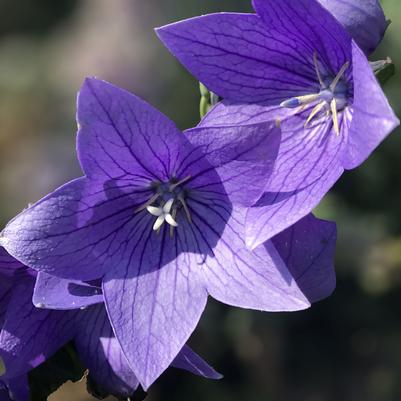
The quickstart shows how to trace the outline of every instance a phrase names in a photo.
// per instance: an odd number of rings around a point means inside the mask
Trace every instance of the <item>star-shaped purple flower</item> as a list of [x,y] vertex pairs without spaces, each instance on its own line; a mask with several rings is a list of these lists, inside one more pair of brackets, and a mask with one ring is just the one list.
[[220,13],[195,18],[166,26],[157,30],[158,35],[174,55],[203,83],[225,100],[209,112],[198,128],[187,132],[189,136],[200,136],[211,127],[243,126],[271,121],[281,122],[282,135],[280,148],[273,173],[266,177],[265,194],[249,209],[246,221],[246,242],[249,247],[254,248],[306,215],[313,209],[346,169],[352,169],[361,164],[379,144],[399,123],[379,85],[364,54],[337,20],[315,0],[253,0],[257,14]]
[[[0,394],[4,400],[29,401],[29,389],[27,379],[28,372],[43,362],[69,341],[74,340],[81,359],[89,370],[89,375],[104,390],[118,397],[126,398],[132,396],[139,384],[124,355],[119,344],[114,335],[106,313],[106,310],[99,297],[101,290],[87,283],[71,282],[41,273],[37,274],[7,254],[4,248],[0,248]],[[188,347],[184,346],[171,365],[186,370],[207,378],[217,379],[221,376]],[[60,309],[59,300],[63,300],[63,305],[69,302],[70,310],[78,306],[85,310],[58,311],[43,309],[50,305]],[[35,285],[35,297],[41,299],[40,308],[34,307],[32,300]]]
[[[270,173],[276,156],[280,133],[274,122],[247,128],[212,129],[192,138],[192,143],[163,115],[133,95],[108,83],[88,78],[80,91],[78,105],[78,155],[86,176],[65,185],[16,217],[3,231],[1,241],[10,253],[35,269],[55,275],[82,281],[101,279],[107,309],[115,333],[132,368],[145,389],[168,367],[194,330],[206,305],[208,295],[227,304],[267,311],[291,311],[307,308],[311,302],[332,292],[334,284],[333,261],[335,229],[331,223],[317,221],[311,216],[300,223],[302,238],[296,239],[289,253],[299,252],[299,257],[288,265],[272,242],[265,243],[253,252],[247,250],[243,239],[244,231],[245,206],[254,203],[264,191],[264,184],[261,179]],[[310,241],[306,250],[301,249],[303,241]]]

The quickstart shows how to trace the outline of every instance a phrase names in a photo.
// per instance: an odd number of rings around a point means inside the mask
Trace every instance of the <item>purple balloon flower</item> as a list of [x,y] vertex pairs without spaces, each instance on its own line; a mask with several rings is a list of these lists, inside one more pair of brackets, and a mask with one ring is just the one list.
[[[4,248],[0,248],[0,393],[5,401],[10,397],[15,401],[29,401],[29,389],[27,379],[28,372],[43,362],[67,342],[74,340],[77,349],[82,360],[89,371],[89,376],[105,390],[118,397],[130,397],[137,388],[139,383],[131,369],[111,328],[104,305],[99,303],[99,292],[78,291],[79,286],[87,287],[86,283],[70,282],[42,273],[38,274],[35,282],[36,272],[27,268],[5,252]],[[217,379],[221,376],[188,347],[185,345],[171,365],[207,378]],[[57,311],[42,309],[49,305],[58,306],[57,300],[71,300],[71,307],[78,305],[85,310]],[[31,300],[35,285],[36,297],[41,296],[40,309],[34,307]],[[52,289],[46,292],[45,288]]]
[[349,33],[361,49],[367,54],[372,53],[376,48],[382,39],[389,24],[385,17],[382,7],[379,0],[318,0],[326,9],[330,11]]
[[35,309],[31,301],[36,273],[26,267],[6,253],[4,249],[0,247],[0,387],[5,400],[10,392],[10,398],[16,401],[29,401],[29,392],[27,374],[30,370],[43,362],[73,337],[73,328],[70,323],[73,319],[73,314],[41,310]]
[[280,149],[273,172],[265,180],[265,194],[249,209],[246,220],[246,242],[249,247],[254,248],[306,215],[313,209],[346,169],[351,169],[360,165],[380,143],[399,123],[379,85],[364,54],[337,20],[315,0],[253,0],[257,14],[220,13],[190,19],[158,29],[157,34],[175,56],[207,87],[224,99],[207,115],[198,128],[188,132],[189,138],[201,136],[212,127],[227,129],[231,126],[243,126],[276,121],[281,123],[282,134]]
[[[264,191],[264,184],[260,179],[270,173],[276,156],[280,133],[273,123],[244,128],[212,129],[192,138],[192,143],[162,114],[130,93],[99,80],[87,79],[79,94],[78,109],[78,155],[86,176],[65,185],[16,217],[3,231],[1,241],[9,252],[33,268],[55,275],[78,280],[95,280],[100,278],[108,312],[115,333],[131,366],[145,389],[170,365],[195,328],[206,305],[208,295],[227,304],[266,311],[291,311],[307,308],[314,299],[326,296],[333,290],[334,276],[332,263],[336,231],[331,223],[317,221],[312,216],[299,224],[306,234],[293,245],[291,253],[310,235],[311,247],[301,252],[295,266],[287,265],[272,242],[265,243],[253,252],[247,250],[243,239],[244,231],[245,206],[254,203]],[[303,290],[303,285],[310,289],[310,298]],[[302,272],[299,283],[297,277],[299,268]]]

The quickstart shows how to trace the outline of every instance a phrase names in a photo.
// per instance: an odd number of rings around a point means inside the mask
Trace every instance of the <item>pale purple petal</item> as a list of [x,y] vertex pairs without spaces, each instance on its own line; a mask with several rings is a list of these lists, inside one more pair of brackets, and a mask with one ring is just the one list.
[[[268,31],[274,34],[274,42],[278,49],[282,50],[281,45],[294,46],[303,56],[305,60],[313,60],[313,55],[315,52],[328,70],[329,75],[335,76],[342,66],[351,59],[351,38],[338,21],[323,7],[315,0],[253,0],[253,5],[256,12],[262,19]],[[281,56],[279,60],[285,64],[285,59]],[[297,65],[292,67],[296,72]],[[308,91],[304,93],[317,93]]]
[[138,380],[129,366],[120,346],[112,330],[104,305],[91,306],[85,311],[79,313],[77,321],[77,335],[75,338],[75,343],[78,352],[84,364],[89,370],[89,375],[97,384],[101,388],[117,397],[126,398],[132,396],[139,384]]
[[78,156],[85,174],[90,178],[115,179],[124,179],[127,183],[145,186],[152,180],[163,181],[170,178],[167,173],[175,170],[185,151],[185,147],[190,147],[187,140],[177,128],[172,121],[151,106],[134,95],[105,81],[87,78],[79,93],[77,118],[79,126],[78,141]]
[[372,53],[376,48],[382,39],[388,26],[382,7],[379,0],[318,0],[323,6],[333,14],[336,18],[347,30],[362,50],[367,54]]
[[336,279],[334,267],[334,262],[336,238],[336,227],[335,223],[317,219],[310,214],[286,230],[274,237],[272,241],[281,257],[302,291],[311,303],[316,302],[329,296],[334,290],[336,283]]
[[198,128],[187,130],[186,134],[192,144],[203,150],[206,158],[215,168],[232,203],[238,203],[245,206],[252,206],[264,192],[265,184],[273,169],[279,147],[281,134],[275,122],[269,122],[245,127],[237,126]]
[[[223,235],[215,247],[213,256],[206,257],[202,267],[202,271],[205,277],[206,285],[209,294],[216,299],[224,303],[235,306],[252,309],[268,311],[291,311],[305,309],[310,305],[271,242],[257,248],[253,252],[247,249],[244,242],[244,225],[245,209],[238,209],[233,211],[233,216],[227,223]],[[207,239],[214,240],[213,235],[209,231]],[[199,230],[207,232],[207,227],[200,226]]]
[[42,363],[62,346],[73,338],[74,334],[73,321],[74,315],[69,312],[63,312],[44,310],[35,308],[31,300],[33,291],[34,279],[30,277],[24,280],[20,279],[13,289],[12,295],[8,305],[0,335],[0,356],[5,363],[6,371],[1,379],[7,379],[22,375]]
[[350,169],[355,168],[365,161],[378,145],[390,134],[393,129],[399,125],[399,121],[392,110],[385,95],[382,90],[365,56],[354,42],[352,46],[353,60],[354,90],[354,97],[352,106],[353,112],[352,123],[350,127],[346,154],[344,155],[343,162],[345,168]]
[[142,193],[136,192],[132,187],[123,188],[113,181],[102,183],[82,178],[65,185],[20,214],[7,225],[2,234],[2,243],[12,255],[17,256],[19,260],[33,268],[71,279],[86,280],[97,279],[113,267],[121,249],[128,245],[124,241],[135,225],[134,210],[149,198]]
[[95,79],[86,79],[79,95],[78,106],[78,123],[80,127],[78,138],[78,155],[82,166],[88,178],[101,181],[114,182],[123,193],[135,190],[145,192],[149,198],[151,184],[157,182],[167,182],[174,177],[180,180],[190,176],[192,185],[200,185],[209,181],[213,167],[206,160],[200,149],[196,149],[168,118],[148,104],[132,94],[109,83]]
[[103,303],[103,298],[101,286],[93,285],[82,281],[63,279],[53,276],[43,272],[39,272],[36,280],[33,297],[33,303],[38,307],[57,310],[65,310],[82,308],[99,303]]
[[204,377],[209,379],[213,379],[217,380],[222,378],[223,376],[219,373],[205,361],[189,347],[186,344],[174,360],[171,366],[177,368],[186,370],[196,375]]
[[207,293],[202,284],[200,264],[202,256],[186,252],[189,242],[194,242],[194,238],[187,238],[186,230],[176,231],[174,238],[169,239],[168,229],[163,229],[157,238],[150,226],[148,231],[140,233],[142,240],[132,239],[137,245],[125,263],[120,263],[113,272],[105,276],[103,290],[107,308],[114,330],[128,360],[143,387],[148,388],[172,362],[184,345],[195,328],[206,305]]
[[[187,138],[174,127],[166,123],[166,118],[133,95],[104,82],[91,79],[86,81],[80,97],[79,119],[82,125],[78,145],[81,161],[90,178],[83,177],[63,186],[12,220],[3,231],[0,242],[11,254],[32,268],[69,279],[90,280],[99,278],[107,271],[111,271],[130,250],[131,245],[128,239],[140,224],[152,225],[149,213],[136,213],[154,194],[152,186],[159,179],[191,179],[187,186],[189,190],[208,190],[227,196],[219,177],[199,149],[190,144]],[[114,161],[105,154],[103,147],[111,153],[114,147],[107,142],[111,139],[119,142],[117,157],[121,157],[131,166],[131,170],[112,179],[97,169],[99,164],[114,177]],[[105,117],[109,123],[108,130],[97,126]],[[153,168],[157,176],[146,175],[144,171]],[[124,114],[130,115],[128,121],[135,126],[126,125]],[[137,161],[146,155],[146,162]],[[103,115],[98,115],[103,109]]]
[[317,53],[326,67],[328,75],[335,75],[344,63],[350,60],[350,37],[333,16],[315,1],[301,0],[289,0],[285,2],[278,0],[266,1],[254,1],[255,8],[259,15],[226,13],[214,14],[194,18],[157,29],[159,37],[169,49],[192,74],[212,91],[225,99],[246,102],[269,104],[275,104],[294,96],[318,92],[319,88],[313,63],[313,54]]
[[310,52],[309,47],[300,41],[295,41],[297,35],[292,36],[295,45],[286,44],[273,25],[269,30],[265,24],[257,15],[251,14],[221,13],[198,17],[165,26],[157,29],[158,36],[168,48],[193,75],[215,93],[224,98],[255,102],[274,103],[283,99],[304,93],[306,87],[311,93],[317,90],[313,65],[309,64],[304,54]]
[[342,158],[347,145],[348,135],[348,130],[353,117],[349,111],[345,111],[340,118],[342,123],[340,135],[336,135],[332,129],[332,122],[323,117],[312,122],[306,129],[305,124],[310,109],[298,114],[278,107],[265,107],[258,105],[241,105],[231,104],[226,102],[218,105],[207,115],[198,128],[200,132],[208,130],[210,126],[224,127],[231,120],[236,124],[247,126],[274,120],[278,117],[281,121],[281,143],[274,167],[269,179],[265,181],[265,194],[249,209],[246,222],[246,242],[249,247],[255,248],[293,224],[311,212],[343,173]]

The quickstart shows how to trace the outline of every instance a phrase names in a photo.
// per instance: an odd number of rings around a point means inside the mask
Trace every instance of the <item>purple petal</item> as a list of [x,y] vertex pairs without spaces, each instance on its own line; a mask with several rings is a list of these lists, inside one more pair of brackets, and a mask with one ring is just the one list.
[[87,78],[79,93],[77,118],[80,129],[78,135],[78,155],[83,169],[88,178],[115,179],[129,180],[131,185],[146,185],[153,180],[165,181],[171,178],[168,173],[177,169],[177,165],[181,159],[184,148],[190,146],[187,140],[177,128],[172,121],[151,106],[134,95],[107,82]]
[[33,297],[33,303],[38,307],[56,310],[65,310],[82,308],[99,303],[103,303],[103,297],[101,287],[95,286],[82,281],[63,279],[49,275],[43,272],[39,272],[36,281]]
[[89,374],[100,387],[117,397],[126,398],[132,396],[139,384],[135,375],[129,366],[120,346],[112,330],[104,305],[97,305],[89,308],[85,311],[79,313],[77,335],[75,339],[75,343],[79,354],[83,361],[85,366],[89,369]]
[[[7,388],[1,388],[1,382],[0,385],[0,399],[3,401],[13,401],[10,397],[9,393]],[[23,401],[27,401],[25,400],[20,400]]]
[[304,93],[306,88],[311,93],[316,91],[315,75],[312,66],[308,64],[307,59],[302,53],[308,51],[304,46],[295,42],[295,46],[281,42],[278,49],[274,35],[279,35],[274,26],[268,29],[264,23],[257,15],[251,14],[219,13],[194,18],[169,25],[157,29],[158,36],[168,48],[193,75],[215,93],[224,98],[255,102],[276,103],[280,100]]
[[21,376],[10,379],[6,381],[6,390],[0,390],[1,401],[30,401],[30,394],[27,375],[21,375]]
[[4,362],[6,370],[1,380],[23,375],[43,362],[67,342],[72,339],[74,334],[73,319],[74,315],[69,312],[60,312],[45,310],[41,310],[34,307],[31,300],[33,291],[34,279],[30,277],[24,280],[20,279],[13,289],[12,295],[8,305],[0,335],[0,356]]
[[[150,186],[158,179],[189,179],[187,188],[194,191],[207,189],[227,196],[219,177],[199,149],[195,149],[183,135],[163,116],[148,105],[129,93],[101,81],[87,80],[81,92],[79,118],[82,125],[78,145],[82,163],[90,178],[81,178],[63,186],[22,213],[9,223],[3,232],[0,241],[13,256],[35,269],[66,278],[86,281],[98,278],[118,264],[125,253],[129,253],[131,245],[128,239],[140,224],[151,225],[151,216],[146,213],[136,213],[137,209],[149,200],[154,193]],[[114,161],[103,152],[103,146],[110,153],[115,148],[107,142],[111,139],[119,144],[116,157],[130,165],[132,169],[112,180],[99,167],[116,177]],[[144,173],[151,168],[158,176],[150,177]],[[100,105],[104,115],[97,116]],[[139,161],[141,157],[146,157],[146,162]],[[130,125],[124,120],[126,114]],[[107,117],[107,123],[101,122]]]
[[[292,311],[308,308],[310,304],[303,294],[272,244],[268,243],[263,246],[257,248],[252,252],[245,247],[244,238],[244,225],[245,209],[234,210],[234,216],[226,225],[224,233],[214,250],[214,256],[205,258],[203,269],[207,288],[210,295],[221,302],[235,306],[252,309],[270,311]],[[207,227],[200,226],[200,230],[207,232]],[[213,240],[212,234],[208,233],[208,239]]]
[[13,285],[14,284],[12,280],[10,280],[6,277],[1,276],[0,285],[0,327],[2,327],[10,298],[12,293]]
[[188,236],[188,231],[182,228],[176,231],[174,238],[169,238],[168,230],[163,228],[158,237],[148,226],[149,231],[140,233],[141,241],[136,238],[131,239],[136,245],[128,259],[118,265],[116,269],[105,276],[103,290],[107,308],[115,333],[134,371],[143,387],[147,389],[173,361],[195,328],[206,305],[207,293],[202,284],[199,262],[202,256],[186,252],[189,244],[197,241]]
[[209,365],[197,354],[189,347],[186,344],[177,356],[172,363],[173,367],[186,370],[196,375],[204,377],[209,379],[213,379],[217,380],[223,377],[221,374],[214,370],[214,368]]
[[25,270],[27,268],[23,264],[14,258],[2,247],[0,247],[0,273],[1,275],[11,277],[15,275],[16,271],[23,269]]
[[336,227],[335,223],[317,219],[311,214],[283,232],[274,237],[272,241],[283,260],[302,291],[311,303],[316,302],[329,296],[335,288],[336,280],[334,266],[334,262],[336,238]]
[[354,92],[352,125],[350,127],[347,151],[344,157],[343,164],[346,169],[351,169],[360,165],[386,137],[393,129],[399,125],[399,121],[392,110],[385,95],[375,77],[365,56],[354,42],[352,47],[353,57]]
[[311,212],[343,173],[342,160],[349,136],[348,131],[352,117],[348,111],[343,112],[340,136],[333,133],[331,120],[321,119],[312,122],[306,129],[304,125],[310,110],[295,115],[291,112],[275,107],[265,107],[258,105],[239,105],[227,103],[221,103],[210,112],[201,123],[199,130],[207,130],[209,126],[223,126],[230,121],[234,124],[247,126],[277,119],[281,119],[281,143],[274,167],[269,179],[265,182],[265,193],[253,207],[249,209],[247,219],[246,240],[248,247],[255,248],[293,224]]
[[247,127],[236,126],[218,127],[196,128],[185,131],[191,143],[203,150],[207,159],[215,168],[232,203],[238,203],[245,206],[251,206],[258,200],[263,193],[266,181],[273,169],[280,142],[280,130],[274,121]]
[[9,380],[8,384],[9,392],[10,396],[13,401],[29,401],[30,399],[30,393],[27,374],[19,377],[17,377]]
[[113,181],[102,183],[82,178],[65,185],[23,212],[9,223],[3,232],[2,242],[9,252],[31,267],[52,274],[72,279],[85,280],[97,279],[103,275],[105,271],[112,269],[119,257],[119,252],[128,245],[124,242],[128,234],[135,225],[135,209],[149,199],[142,193],[138,193],[132,188],[125,188]]
[[362,50],[367,54],[372,53],[376,48],[382,39],[388,26],[384,13],[379,0],[318,0],[323,6],[333,14],[336,18],[347,30]]
[[[329,75],[335,76],[344,64],[351,59],[351,38],[338,21],[323,7],[315,0],[253,0],[253,5],[256,12],[261,17],[268,29],[274,36],[276,46],[282,46],[282,42],[289,47],[292,42],[299,56],[300,52],[306,60],[313,60],[313,54],[316,53],[325,66],[330,70]],[[278,59],[285,63],[285,59],[282,56]]]
[[157,29],[157,33],[163,42],[185,67],[211,90],[226,99],[244,102],[275,104],[294,96],[319,92],[319,87],[313,63],[313,55],[315,51],[334,77],[345,62],[350,60],[350,37],[332,15],[316,2],[307,0],[269,1],[254,1],[256,10],[260,16],[249,14],[220,13],[190,19]]

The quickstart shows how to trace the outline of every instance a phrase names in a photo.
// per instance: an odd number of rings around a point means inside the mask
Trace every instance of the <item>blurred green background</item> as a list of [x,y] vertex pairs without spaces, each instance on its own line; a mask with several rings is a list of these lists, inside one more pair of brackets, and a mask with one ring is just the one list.
[[[319,208],[318,216],[337,220],[339,236],[337,258],[338,287],[333,296],[304,312],[289,314],[268,314],[229,308],[212,301],[190,343],[226,377],[220,382],[210,382],[176,370],[170,371],[150,389],[149,401],[173,400],[246,401],[401,401],[401,137],[398,129],[363,166],[344,175]],[[76,93],[85,76],[97,76],[133,91],[166,113],[183,129],[198,123],[198,84],[169,54],[158,41],[152,28],[180,19],[216,11],[251,11],[249,0],[18,0],[0,0],[0,222],[3,226],[17,212],[66,181],[80,174],[74,151],[76,126],[74,118]],[[401,69],[401,0],[385,0],[383,4],[388,18],[393,21],[381,46],[372,59],[391,57]],[[83,384],[66,386],[50,400],[86,401],[92,399],[83,392]],[[385,89],[397,114],[401,116],[401,72],[386,85]]]

